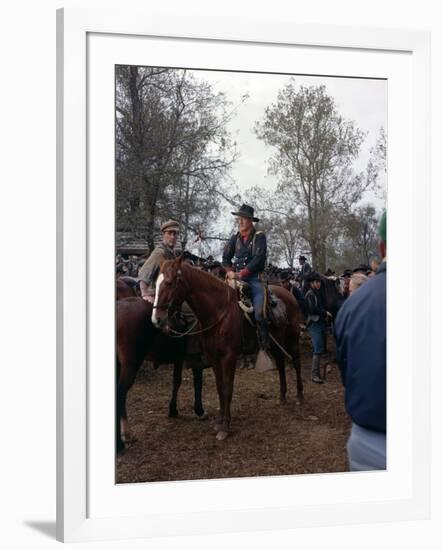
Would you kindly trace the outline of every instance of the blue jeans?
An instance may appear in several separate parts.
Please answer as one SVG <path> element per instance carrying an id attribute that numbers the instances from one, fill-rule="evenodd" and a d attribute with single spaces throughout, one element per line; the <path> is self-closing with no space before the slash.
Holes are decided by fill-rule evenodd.
<path id="1" fill-rule="evenodd" d="M 350 437 L 347 443 L 347 450 L 350 469 L 352 471 L 386 470 L 386 434 L 370 430 L 353 423 Z"/>
<path id="2" fill-rule="evenodd" d="M 313 354 L 321 354 L 324 350 L 324 339 L 325 325 L 324 321 L 320 320 L 319 321 L 313 322 L 308 325 L 307 329 L 310 335 L 312 342 L 313 350 Z"/>
<path id="3" fill-rule="evenodd" d="M 250 285 L 252 292 L 252 299 L 255 318 L 257 322 L 264 319 L 265 312 L 263 311 L 264 303 L 264 285 L 260 278 L 258 273 L 256 273 L 247 278 L 244 278 L 244 281 Z"/>

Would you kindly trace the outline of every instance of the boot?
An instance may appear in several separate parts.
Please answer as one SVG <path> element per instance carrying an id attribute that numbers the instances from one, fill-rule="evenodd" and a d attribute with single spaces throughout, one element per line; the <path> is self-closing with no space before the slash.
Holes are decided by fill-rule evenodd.
<path id="1" fill-rule="evenodd" d="M 259 349 L 267 352 L 269 348 L 269 335 L 268 328 L 266 320 L 260 320 L 256 321 L 257 333 L 258 343 Z"/>
<path id="2" fill-rule="evenodd" d="M 318 354 L 313 354 L 312 367 L 312 382 L 321 384 L 325 381 L 321 378 L 320 373 L 320 355 Z"/>
<path id="3" fill-rule="evenodd" d="M 259 350 L 256 362 L 255 370 L 260 373 L 276 369 L 276 365 L 274 361 L 268 352 L 270 346 L 268 329 L 266 320 L 257 321 L 257 336 L 258 340 Z"/>

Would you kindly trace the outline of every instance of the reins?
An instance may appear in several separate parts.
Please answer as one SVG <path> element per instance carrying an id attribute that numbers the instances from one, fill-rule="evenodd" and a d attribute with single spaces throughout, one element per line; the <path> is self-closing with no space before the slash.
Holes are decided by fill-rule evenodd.
<path id="1" fill-rule="evenodd" d="M 229 311 L 228 307 L 231 302 L 231 298 L 229 295 L 229 284 L 225 282 L 227 298 L 227 304 L 225 309 L 221 316 L 212 324 L 197 331 L 193 331 L 194 327 L 199 323 L 198 319 L 196 319 L 192 326 L 187 331 L 183 333 L 171 328 L 169 329 L 171 338 L 182 338 L 186 336 L 191 336 L 201 334 L 215 328 L 226 316 Z M 269 337 L 290 361 L 292 358 L 284 348 L 274 337 L 269 330 Z M 169 311 L 174 302 L 173 298 L 172 301 L 166 304 L 154 306 L 152 308 L 165 309 Z M 175 285 L 175 291 L 177 288 L 179 279 L 184 282 L 181 269 L 178 269 Z M 243 310 L 243 313 L 249 323 L 254 327 L 254 325 L 247 312 Z M 235 288 L 236 286 L 236 279 L 235 281 Z"/>
<path id="2" fill-rule="evenodd" d="M 186 332 L 182 333 L 171 328 L 169 329 L 172 334 L 169 335 L 173 338 L 181 338 L 187 336 L 197 335 L 208 331 L 212 329 L 220 323 L 228 313 L 228 307 L 231 301 L 229 295 L 229 287 L 226 283 L 227 299 L 227 305 L 222 315 L 211 325 L 200 330 L 192 332 L 195 326 L 200 322 L 196 319 L 191 327 Z M 170 308 L 173 304 L 174 300 L 173 300 L 167 304 L 154 306 L 152 307 L 160 309 L 160 308 L 170 310 Z M 177 288 L 179 279 L 183 282 L 181 268 L 177 274 L 175 289 Z"/>
<path id="3" fill-rule="evenodd" d="M 269 329 L 269 336 L 270 338 L 275 344 L 284 354 L 289 360 L 293 359 L 290 355 L 285 349 L 275 338 L 271 333 Z M 253 328 L 256 328 L 248 313 L 249 312 L 243 311 L 244 316 L 249 323 Z"/>

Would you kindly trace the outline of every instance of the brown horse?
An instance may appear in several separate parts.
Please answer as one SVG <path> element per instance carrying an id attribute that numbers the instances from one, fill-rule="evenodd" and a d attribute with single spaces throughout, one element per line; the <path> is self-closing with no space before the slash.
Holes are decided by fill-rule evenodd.
<path id="1" fill-rule="evenodd" d="M 137 296 L 136 291 L 134 287 L 129 285 L 122 277 L 116 279 L 116 300 L 120 300 L 126 298 L 133 297 Z"/>
<path id="2" fill-rule="evenodd" d="M 116 361 L 117 365 L 116 404 L 116 442 L 117 452 L 121 452 L 124 448 L 124 443 L 128 438 L 128 427 L 126 405 L 127 393 L 134 383 L 136 375 L 144 359 L 148 358 L 158 364 L 166 364 L 173 363 L 173 389 L 172 396 L 169 406 L 169 417 L 178 417 L 177 397 L 182 378 L 182 371 L 186 350 L 186 338 L 171 338 L 155 328 L 151 323 L 152 309 L 152 304 L 137 296 L 116 301 Z M 192 368 L 195 398 L 194 405 L 194 411 L 200 419 L 208 418 L 202 406 L 202 368 Z"/>
<path id="3" fill-rule="evenodd" d="M 257 348 L 255 330 L 244 318 L 237 303 L 236 291 L 224 282 L 210 274 L 196 269 L 184 263 L 179 259 L 163 262 L 156 284 L 156 293 L 152 321 L 158 327 L 168 330 L 168 313 L 170 309 L 186 300 L 202 325 L 202 337 L 204 349 L 209 363 L 214 369 L 219 400 L 219 413 L 215 426 L 218 440 L 224 439 L 228 436 L 231 419 L 230 409 L 232 397 L 236 360 L 241 353 L 253 353 Z M 272 293 L 283 302 L 286 312 L 286 322 L 279 327 L 270 327 L 272 336 L 291 356 L 297 377 L 297 398 L 302 402 L 303 392 L 299 347 L 299 329 L 300 313 L 298 304 L 290 292 L 280 286 L 271 286 Z M 286 400 L 287 386 L 286 382 L 284 354 L 272 341 L 271 352 L 275 359 L 280 379 L 280 399 L 283 404 Z"/>

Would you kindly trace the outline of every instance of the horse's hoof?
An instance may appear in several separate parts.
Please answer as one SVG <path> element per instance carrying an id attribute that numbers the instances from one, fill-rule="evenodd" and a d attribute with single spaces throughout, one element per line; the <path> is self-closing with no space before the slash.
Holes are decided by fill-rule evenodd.
<path id="1" fill-rule="evenodd" d="M 168 416 L 170 418 L 177 418 L 178 416 L 178 411 L 176 410 L 170 410 Z"/>
<path id="2" fill-rule="evenodd" d="M 225 431 L 219 431 L 216 436 L 216 439 L 220 441 L 222 441 L 226 439 L 228 437 L 229 433 Z"/>
<path id="3" fill-rule="evenodd" d="M 197 416 L 198 420 L 207 420 L 209 417 L 208 413 L 204 412 L 202 414 L 198 415 Z"/>
<path id="4" fill-rule="evenodd" d="M 223 430 L 223 426 L 220 424 L 214 424 L 214 430 L 217 432 L 219 432 Z"/>

